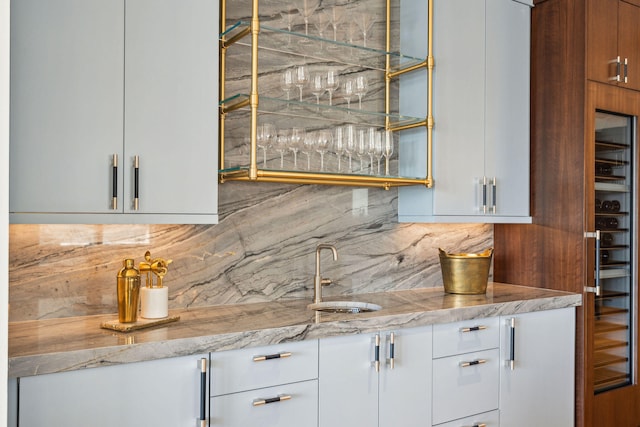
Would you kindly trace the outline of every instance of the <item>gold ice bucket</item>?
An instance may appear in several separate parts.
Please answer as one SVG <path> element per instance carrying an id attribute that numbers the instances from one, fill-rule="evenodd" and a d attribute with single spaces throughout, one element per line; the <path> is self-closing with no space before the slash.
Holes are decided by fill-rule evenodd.
<path id="1" fill-rule="evenodd" d="M 455 294 L 484 294 L 486 292 L 493 251 L 492 247 L 480 253 L 469 253 L 449 254 L 440 248 L 439 252 L 441 268 L 445 292 Z"/>

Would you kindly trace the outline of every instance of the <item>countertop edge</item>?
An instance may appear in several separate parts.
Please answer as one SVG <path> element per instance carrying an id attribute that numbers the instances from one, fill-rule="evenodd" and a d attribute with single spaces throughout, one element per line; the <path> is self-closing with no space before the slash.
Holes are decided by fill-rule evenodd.
<path id="1" fill-rule="evenodd" d="M 580 306 L 582 302 L 582 295 L 544 290 L 549 296 L 525 298 L 515 298 L 509 301 L 436 309 L 420 308 L 419 304 L 402 313 L 372 315 L 365 317 L 356 317 L 352 315 L 334 315 L 334 319 L 316 323 L 308 321 L 298 324 L 226 333 L 204 334 L 189 337 L 119 345 L 9 357 L 9 377 L 20 377 L 62 372 L 190 355 L 307 340 L 388 330 L 416 327 L 474 319 Z"/>

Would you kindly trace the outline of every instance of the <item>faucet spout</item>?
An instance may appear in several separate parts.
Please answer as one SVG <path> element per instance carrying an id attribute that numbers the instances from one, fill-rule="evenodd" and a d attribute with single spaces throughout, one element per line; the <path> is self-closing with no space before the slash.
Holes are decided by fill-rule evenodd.
<path id="1" fill-rule="evenodd" d="M 314 287 L 314 295 L 313 302 L 318 303 L 322 302 L 322 286 L 331 284 L 331 279 L 323 279 L 321 275 L 320 262 L 320 254 L 323 249 L 328 249 L 332 251 L 334 261 L 338 260 L 338 255 L 335 246 L 329 244 L 323 243 L 319 243 L 316 248 L 315 264 Z"/>

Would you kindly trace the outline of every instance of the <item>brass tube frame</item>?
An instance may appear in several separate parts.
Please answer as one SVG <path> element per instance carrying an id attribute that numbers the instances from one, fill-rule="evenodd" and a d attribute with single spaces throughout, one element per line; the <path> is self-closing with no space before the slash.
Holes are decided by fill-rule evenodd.
<path id="1" fill-rule="evenodd" d="M 229 106 L 219 106 L 219 171 L 225 170 L 224 152 L 225 126 L 225 114 L 249 105 L 251 113 L 250 126 L 250 157 L 248 170 L 239 170 L 227 172 L 219 172 L 219 182 L 223 183 L 228 180 L 263 182 L 274 182 L 300 184 L 316 184 L 379 187 L 387 189 L 394 186 L 423 185 L 429 188 L 433 187 L 432 164 L 433 140 L 433 71 L 435 63 L 433 55 L 433 0 L 428 0 L 428 53 L 427 60 L 403 69 L 391 71 L 391 58 L 389 52 L 385 56 L 385 129 L 396 131 L 425 126 L 427 130 L 427 175 L 426 179 L 418 178 L 384 177 L 370 176 L 259 170 L 257 163 L 257 135 L 259 96 L 258 87 L 258 43 L 260 28 L 258 0 L 252 0 L 252 11 L 250 27 L 244 29 L 227 40 L 223 36 L 220 41 L 219 88 L 220 99 L 225 99 L 226 63 L 226 49 L 247 35 L 251 34 L 251 85 L 249 99 Z M 410 125 L 393 126 L 390 121 L 390 92 L 391 80 L 401 75 L 426 67 L 428 80 L 427 107 L 427 119 Z M 386 0 L 386 53 L 391 51 L 391 0 Z M 226 28 L 226 0 L 221 0 L 220 5 L 220 29 Z"/>

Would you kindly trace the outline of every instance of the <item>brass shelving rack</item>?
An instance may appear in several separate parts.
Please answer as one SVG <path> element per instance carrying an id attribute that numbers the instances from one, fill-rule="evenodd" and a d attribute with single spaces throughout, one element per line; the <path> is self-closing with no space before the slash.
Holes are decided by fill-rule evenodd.
<path id="1" fill-rule="evenodd" d="M 433 0 L 428 0 L 428 53 L 425 59 L 413 58 L 391 51 L 391 0 L 386 0 L 386 45 L 384 51 L 325 40 L 320 42 L 339 44 L 346 48 L 368 54 L 378 54 L 384 58 L 385 90 L 384 97 L 385 113 L 365 112 L 356 112 L 339 107 L 322 107 L 325 111 L 330 110 L 337 113 L 353 113 L 360 123 L 366 123 L 368 117 L 383 120 L 385 129 L 395 132 L 420 127 L 426 128 L 427 142 L 426 177 L 408 177 L 294 170 L 285 170 L 260 168 L 258 160 L 257 133 L 259 105 L 285 101 L 262 97 L 259 93 L 258 84 L 259 65 L 258 60 L 260 47 L 259 42 L 261 31 L 269 31 L 283 34 L 287 37 L 309 37 L 304 34 L 296 33 L 260 24 L 258 0 L 251 0 L 251 20 L 237 22 L 230 26 L 227 25 L 227 0 L 222 0 L 220 7 L 221 34 L 219 38 L 220 62 L 219 139 L 219 182 L 234 181 L 333 185 L 388 188 L 402 186 L 423 185 L 430 189 L 433 185 L 432 168 L 433 103 L 432 98 L 434 61 L 433 52 Z M 412 118 L 391 114 L 391 83 L 394 78 L 418 70 L 427 70 L 427 118 Z M 249 160 L 247 166 L 225 167 L 225 121 L 227 116 L 239 110 L 248 110 L 250 115 Z M 251 77 L 250 94 L 234 94 L 227 98 L 225 87 L 226 75 L 227 50 L 250 36 L 251 58 Z M 289 104 L 298 102 L 286 101 Z M 394 66 L 392 62 L 400 63 Z"/>

